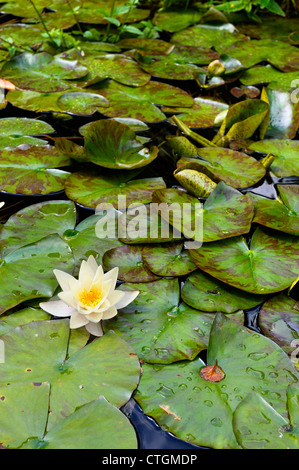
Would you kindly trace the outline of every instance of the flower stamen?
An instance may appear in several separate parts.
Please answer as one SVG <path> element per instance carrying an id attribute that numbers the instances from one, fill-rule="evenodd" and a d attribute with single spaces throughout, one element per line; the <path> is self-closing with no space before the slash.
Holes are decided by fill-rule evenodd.
<path id="1" fill-rule="evenodd" d="M 88 291 L 84 288 L 79 295 L 78 299 L 83 306 L 89 307 L 93 307 L 97 306 L 102 299 L 103 297 L 102 293 L 99 288 L 95 287 L 91 287 Z"/>

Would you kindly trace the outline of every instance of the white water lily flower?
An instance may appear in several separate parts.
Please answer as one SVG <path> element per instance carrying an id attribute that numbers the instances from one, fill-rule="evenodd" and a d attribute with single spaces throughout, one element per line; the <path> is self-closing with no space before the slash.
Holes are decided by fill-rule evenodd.
<path id="1" fill-rule="evenodd" d="M 99 267 L 93 256 L 89 256 L 87 261 L 83 260 L 80 267 L 78 279 L 65 272 L 58 270 L 53 271 L 62 289 L 58 296 L 62 300 L 44 302 L 40 303 L 40 307 L 47 312 L 58 317 L 66 317 L 70 316 L 70 328 L 77 328 L 85 326 L 88 332 L 96 336 L 103 336 L 100 320 L 106 320 L 112 318 L 117 314 L 117 310 L 126 306 L 134 300 L 140 291 L 123 291 L 115 289 L 118 273 L 118 268 L 116 267 L 104 274 L 101 264 Z"/>

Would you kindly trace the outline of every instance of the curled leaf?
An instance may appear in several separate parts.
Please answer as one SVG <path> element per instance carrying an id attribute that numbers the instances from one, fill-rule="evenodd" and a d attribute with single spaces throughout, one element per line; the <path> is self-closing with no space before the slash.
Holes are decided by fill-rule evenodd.
<path id="1" fill-rule="evenodd" d="M 215 364 L 213 365 L 209 365 L 200 369 L 199 373 L 202 378 L 207 381 L 212 382 L 218 382 L 224 379 L 225 377 L 225 373 L 219 365 L 218 367 L 217 360 L 215 360 Z"/>

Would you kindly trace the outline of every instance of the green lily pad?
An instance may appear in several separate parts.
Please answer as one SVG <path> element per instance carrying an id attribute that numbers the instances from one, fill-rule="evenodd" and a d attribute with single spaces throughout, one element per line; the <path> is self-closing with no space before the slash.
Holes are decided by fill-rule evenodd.
<path id="1" fill-rule="evenodd" d="M 161 112 L 157 105 L 177 106 L 191 107 L 193 103 L 193 99 L 188 93 L 177 87 L 164 83 L 151 81 L 142 87 L 129 87 L 113 81 L 106 81 L 89 88 L 89 91 L 101 94 L 107 98 L 111 107 L 99 111 L 109 117 L 127 117 L 136 119 L 147 122 L 158 122 L 166 119 L 165 114 Z"/>
<path id="2" fill-rule="evenodd" d="M 225 103 L 207 98 L 197 97 L 194 99 L 194 103 L 192 107 L 187 109 L 182 107 L 181 108 L 175 107 L 163 106 L 161 110 L 165 113 L 179 113 L 178 116 L 183 123 L 189 127 L 194 128 L 202 128 L 211 127 L 215 125 L 215 119 L 218 114 L 223 111 L 227 110 L 230 107 Z"/>
<path id="3" fill-rule="evenodd" d="M 66 91 L 60 92 L 42 93 L 31 90 L 13 90 L 7 94 L 8 98 L 8 101 L 16 107 L 30 111 L 39 112 L 53 112 L 78 115 L 92 115 L 100 108 L 108 107 L 109 103 L 107 99 L 100 95 L 79 89 L 75 91 Z"/>
<path id="4" fill-rule="evenodd" d="M 135 246 L 125 245 L 124 246 L 113 248 L 105 252 L 102 259 L 104 269 L 107 271 L 115 267 L 119 267 L 118 276 L 119 280 L 127 282 L 149 282 L 160 278 L 149 270 L 147 266 L 143 261 L 142 251 L 143 247 L 139 245 Z"/>
<path id="5" fill-rule="evenodd" d="M 157 244 L 143 247 L 142 252 L 142 259 L 146 266 L 154 273 L 160 276 L 183 276 L 197 269 L 188 251 L 183 249 L 183 243 L 177 242 L 179 243 L 171 243 Z"/>
<path id="6" fill-rule="evenodd" d="M 45 41 L 45 39 L 42 34 L 44 32 L 37 26 L 30 25 L 19 23 L 14 24 L 7 24 L 1 25 L 0 32 L 1 36 L 0 43 L 1 47 L 6 48 L 12 43 L 16 46 L 35 46 L 38 50 Z"/>
<path id="7" fill-rule="evenodd" d="M 262 66 L 263 65 L 253 67 L 243 72 L 239 80 L 245 85 L 269 84 L 268 85 L 267 89 L 274 89 L 283 92 L 289 92 L 291 88 L 293 81 L 299 76 L 297 71 L 288 73 L 284 73 L 270 65 Z"/>
<path id="8" fill-rule="evenodd" d="M 118 408 L 112 405 L 102 396 L 80 407 L 80 408 L 60 422 L 40 439 L 30 440 L 27 445 L 22 446 L 22 449 L 100 449 L 137 449 L 138 445 L 135 431 L 130 422 Z M 101 415 L 101 419 L 97 418 Z"/>
<path id="9" fill-rule="evenodd" d="M 214 137 L 213 142 L 217 145 L 227 147 L 230 142 L 247 139 L 251 138 L 256 131 L 260 128 L 260 134 L 262 133 L 261 129 L 265 127 L 261 125 L 268 119 L 269 104 L 264 101 L 259 99 L 247 99 L 231 106 L 230 106 L 218 132 L 218 134 Z M 264 134 L 259 137 L 263 138 Z"/>
<path id="10" fill-rule="evenodd" d="M 1 315 L 0 322 L 0 335 L 4 335 L 10 330 L 20 325 L 22 325 L 36 321 L 48 320 L 52 317 L 40 308 L 26 307 L 16 312 L 14 311 L 7 311 L 6 314 Z"/>
<path id="11" fill-rule="evenodd" d="M 45 52 L 36 54 L 30 53 L 25 53 L 18 55 L 13 58 L 2 67 L 1 72 L 2 77 L 13 82 L 18 88 L 25 89 L 41 92 L 54 92 L 66 90 L 72 86 L 67 80 L 79 78 L 87 74 L 87 68 L 75 61 L 70 61 L 55 57 L 54 58 L 49 54 Z"/>
<path id="12" fill-rule="evenodd" d="M 269 63 L 284 72 L 288 72 L 297 71 L 299 67 L 299 52 L 297 48 L 286 42 L 276 40 L 270 39 L 243 41 L 236 42 L 228 46 L 220 43 L 220 48 L 216 47 L 217 50 L 228 54 L 240 61 L 245 68 L 249 68 L 261 62 L 267 61 Z"/>
<path id="13" fill-rule="evenodd" d="M 251 194 L 254 204 L 254 217 L 253 222 L 287 233 L 295 235 L 299 235 L 299 205 L 298 203 L 299 185 L 277 185 L 278 193 L 278 197 L 275 199 L 271 199 L 255 194 Z"/>
<path id="14" fill-rule="evenodd" d="M 128 126 L 115 120 L 106 120 L 101 120 L 95 121 L 85 129 L 84 136 L 84 146 L 87 158 L 95 164 L 108 168 L 130 169 L 142 167 L 148 164 L 158 156 L 159 149 L 155 146 L 150 148 L 143 147 L 137 139 L 133 130 Z"/>
<path id="15" fill-rule="evenodd" d="M 153 22 L 156 26 L 164 30 L 174 32 L 182 30 L 193 24 L 197 23 L 202 19 L 203 13 L 195 9 L 189 8 L 183 8 L 170 7 L 168 8 L 163 8 L 157 11 L 154 16 Z"/>
<path id="16" fill-rule="evenodd" d="M 238 404 L 254 387 L 256 391 L 264 396 L 284 417 L 287 413 L 286 404 L 286 386 L 298 381 L 298 374 L 283 351 L 273 342 L 259 334 L 250 331 L 227 318 L 219 312 L 214 320 L 210 334 L 208 353 L 208 364 L 214 364 L 217 356 L 218 363 L 225 372 L 225 377 L 220 383 L 212 383 L 205 380 L 198 374 L 204 363 L 199 359 L 164 365 L 148 364 L 143 364 L 143 374 L 135 398 L 142 408 L 144 412 L 154 418 L 159 425 L 179 438 L 197 445 L 205 446 L 222 449 L 239 448 L 232 426 L 232 415 Z M 197 407 L 186 407 L 186 402 L 197 403 Z M 236 356 L 232 358 L 232 350 L 239 352 Z"/>
<path id="17" fill-rule="evenodd" d="M 298 344 L 299 332 L 299 315 L 298 302 L 282 293 L 273 297 L 265 302 L 260 310 L 258 319 L 260 328 L 264 335 L 265 335 L 275 342 L 290 356 L 295 350 Z"/>
<path id="18" fill-rule="evenodd" d="M 294 236 L 271 230 L 258 227 L 252 235 L 249 249 L 244 237 L 241 236 L 204 244 L 198 249 L 194 249 L 190 250 L 190 254 L 199 268 L 216 278 L 239 289 L 256 294 L 266 294 L 281 291 L 290 286 L 294 280 L 298 277 L 297 257 L 299 252 L 299 240 Z"/>
<path id="19" fill-rule="evenodd" d="M 222 181 L 235 188 L 244 188 L 249 187 L 257 183 L 265 176 L 266 170 L 261 163 L 251 156 L 243 152 L 240 152 L 230 149 L 218 147 L 216 148 L 206 148 L 194 149 L 197 153 L 197 155 L 182 157 L 177 163 L 177 168 L 182 170 L 187 168 L 194 169 L 200 172 L 207 174 L 213 181 L 217 182 Z"/>
<path id="20" fill-rule="evenodd" d="M 173 50 L 174 46 L 170 43 L 166 41 L 160 39 L 154 38 L 149 38 L 133 37 L 129 38 L 130 37 L 119 40 L 117 44 L 118 48 L 125 49 L 143 51 L 148 55 L 156 54 L 161 55 L 167 55 Z"/>
<path id="21" fill-rule="evenodd" d="M 69 158 L 60 153 L 51 146 L 33 146 L 24 150 L 17 148 L 13 150 L 1 150 L 0 155 L 1 159 L 0 164 L 0 190 L 13 193 L 29 195 L 36 194 L 46 194 L 63 190 L 65 178 L 70 174 L 68 172 L 57 169 L 57 167 L 67 166 L 70 162 Z"/>
<path id="22" fill-rule="evenodd" d="M 17 383 L 6 385 L 0 387 L 0 397 L 1 417 L 0 438 L 1 444 L 8 448 L 16 448 L 21 447 L 24 442 L 29 438 L 43 435 L 47 419 L 49 402 L 50 386 L 49 382 L 31 382 L 22 384 Z"/>
<path id="23" fill-rule="evenodd" d="M 245 196 L 235 189 L 227 185 L 221 181 L 206 200 L 202 207 L 197 207 L 200 205 L 197 198 L 193 197 L 183 191 L 175 189 L 166 189 L 154 191 L 153 202 L 163 203 L 167 203 L 167 207 L 161 210 L 162 217 L 167 219 L 175 228 L 183 233 L 188 238 L 194 239 L 198 241 L 209 242 L 235 236 L 249 232 L 253 215 L 253 205 L 249 196 Z M 174 209 L 173 213 L 170 211 L 172 203 Z M 188 206 L 190 211 L 185 210 Z"/>
<path id="24" fill-rule="evenodd" d="M 172 37 L 171 42 L 175 44 L 186 45 L 201 47 L 215 48 L 219 52 L 225 52 L 224 48 L 229 48 L 229 46 L 239 40 L 239 41 L 246 37 L 244 35 L 240 34 L 232 24 L 227 23 L 219 26 L 204 24 L 196 25 L 177 32 Z"/>
<path id="25" fill-rule="evenodd" d="M 16 147 L 21 144 L 40 145 L 45 145 L 45 140 L 35 138 L 31 136 L 39 136 L 55 132 L 54 128 L 49 124 L 43 121 L 27 118 L 10 117 L 0 119 L 0 148 L 3 149 L 6 147 Z"/>
<path id="26" fill-rule="evenodd" d="M 33 322 L 21 328 L 17 327 L 1 337 L 6 346 L 5 355 L 5 363 L 1 365 L 2 370 L 1 379 L 1 385 L 18 382 L 42 382 L 46 380 L 50 382 L 51 386 L 50 406 L 51 412 L 48 417 L 47 432 L 64 418 L 72 413 L 79 407 L 103 395 L 115 406 L 120 407 L 128 401 L 139 380 L 140 367 L 138 359 L 132 348 L 114 333 L 110 332 L 79 350 L 66 359 L 66 355 L 69 336 L 69 320 L 65 319 Z M 86 364 L 90 364 L 90 368 L 86 368 Z"/>
<path id="27" fill-rule="evenodd" d="M 71 174 L 64 183 L 66 195 L 72 200 L 87 207 L 95 208 L 100 204 L 112 204 L 114 208 L 118 208 L 118 196 L 125 196 L 126 200 L 123 208 L 128 206 L 133 203 L 145 204 L 151 201 L 153 192 L 157 189 L 164 188 L 165 184 L 162 178 L 131 179 L 133 174 L 129 172 L 122 173 L 102 172 L 100 177 L 96 172 L 80 172 Z"/>
<path id="28" fill-rule="evenodd" d="M 74 227 L 76 222 L 76 210 L 73 201 L 61 201 L 55 200 L 53 201 L 46 201 L 28 206 L 10 217 L 5 224 L 1 225 L 0 230 L 0 248 L 1 258 L 5 257 L 9 253 L 27 244 L 33 243 L 46 236 L 55 233 L 62 236 L 65 231 Z"/>
<path id="29" fill-rule="evenodd" d="M 183 235 L 162 218 L 160 212 L 155 210 L 155 207 L 152 203 L 142 206 L 142 212 L 138 211 L 138 215 L 136 215 L 136 208 L 129 209 L 119 216 L 119 226 L 120 230 L 118 234 L 119 238 L 123 243 L 130 244 L 148 244 L 167 243 L 167 242 L 183 240 Z"/>
<path id="30" fill-rule="evenodd" d="M 238 440 L 243 449 L 298 449 L 299 444 L 298 435 L 298 423 L 296 413 L 298 416 L 298 409 L 293 410 L 290 402 L 293 400 L 295 404 L 298 399 L 298 387 L 293 385 L 288 387 L 288 406 L 290 410 L 290 419 L 292 426 L 288 420 L 284 418 L 259 394 L 253 391 L 241 402 L 235 411 L 234 416 L 234 430 Z"/>
<path id="31" fill-rule="evenodd" d="M 190 274 L 183 286 L 181 294 L 182 299 L 185 303 L 193 308 L 203 311 L 210 312 L 221 312 L 230 314 L 238 311 L 242 309 L 246 310 L 255 307 L 265 300 L 265 296 L 250 294 L 241 290 L 232 287 L 212 277 L 200 270 L 197 270 Z"/>
<path id="32" fill-rule="evenodd" d="M 249 149 L 266 154 L 271 153 L 275 155 L 275 159 L 271 165 L 270 169 L 273 174 L 277 176 L 287 176 L 298 175 L 299 173 L 298 157 L 299 141 L 295 140 L 285 139 L 268 139 L 264 140 L 250 144 Z"/>
<path id="33" fill-rule="evenodd" d="M 53 269 L 59 269 L 71 272 L 73 268 L 73 257 L 67 244 L 57 235 L 53 234 L 43 238 L 35 243 L 30 244 L 15 250 L 4 258 L 0 267 L 1 278 L 6 280 L 2 287 L 2 292 L 0 309 L 0 313 L 2 313 L 26 300 L 41 297 L 51 297 L 57 286 L 57 282 L 53 274 Z"/>
<path id="34" fill-rule="evenodd" d="M 139 358 L 146 362 L 153 363 L 169 363 L 185 359 L 192 360 L 201 350 L 206 349 L 213 315 L 195 310 L 182 303 L 179 306 L 179 284 L 178 279 L 162 279 L 151 282 L 141 283 L 125 283 L 121 285 L 122 290 L 139 290 L 139 296 L 129 305 L 119 311 L 118 316 L 103 323 L 104 331 L 112 329 L 132 346 L 137 353 Z"/>

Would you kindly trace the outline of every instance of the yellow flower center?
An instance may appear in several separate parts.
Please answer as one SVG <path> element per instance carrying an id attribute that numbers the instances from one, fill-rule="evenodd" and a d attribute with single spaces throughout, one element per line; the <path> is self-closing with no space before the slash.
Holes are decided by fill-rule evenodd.
<path id="1" fill-rule="evenodd" d="M 87 307 L 93 307 L 97 305 L 102 299 L 102 292 L 96 287 L 91 287 L 91 289 L 87 291 L 86 289 L 83 289 L 79 296 L 79 300 L 81 304 Z"/>

